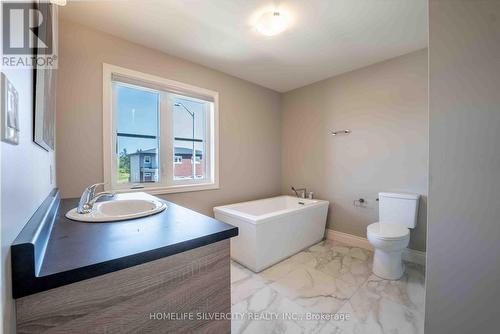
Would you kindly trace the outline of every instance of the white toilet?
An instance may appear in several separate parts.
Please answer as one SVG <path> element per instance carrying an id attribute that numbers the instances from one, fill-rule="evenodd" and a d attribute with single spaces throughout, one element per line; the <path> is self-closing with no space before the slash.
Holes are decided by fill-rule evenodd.
<path id="1" fill-rule="evenodd" d="M 373 246 L 375 250 L 374 254 L 373 273 L 379 277 L 391 280 L 398 280 L 404 273 L 404 266 L 402 260 L 402 254 L 408 245 L 410 238 L 410 234 L 409 229 L 415 227 L 417 220 L 419 194 L 397 193 L 379 193 L 379 222 L 371 224 L 367 227 L 367 237 L 369 241 Z"/>

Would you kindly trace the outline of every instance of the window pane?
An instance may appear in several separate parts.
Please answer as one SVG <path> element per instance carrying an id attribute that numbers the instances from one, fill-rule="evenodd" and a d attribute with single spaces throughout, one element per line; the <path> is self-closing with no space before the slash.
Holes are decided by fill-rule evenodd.
<path id="1" fill-rule="evenodd" d="M 159 182 L 159 121 L 159 93 L 153 91 L 145 90 L 114 82 L 114 86 L 116 97 L 117 135 L 116 141 L 118 171 L 117 171 L 118 183 L 142 183 Z"/>
<path id="2" fill-rule="evenodd" d="M 206 124 L 205 105 L 210 102 L 200 102 L 177 97 L 173 99 L 173 114 L 174 152 L 173 175 L 174 180 L 193 179 L 198 180 L 206 178 L 206 160 L 205 156 L 206 132 Z M 193 151 L 196 157 L 193 167 Z"/>

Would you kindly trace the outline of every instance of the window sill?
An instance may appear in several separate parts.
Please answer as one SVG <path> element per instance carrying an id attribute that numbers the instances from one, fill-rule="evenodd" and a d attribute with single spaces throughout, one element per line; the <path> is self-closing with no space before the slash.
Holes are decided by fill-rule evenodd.
<path id="1" fill-rule="evenodd" d="M 145 192 L 152 195 L 173 194 L 177 193 L 190 192 L 210 190 L 216 190 L 220 188 L 218 183 L 203 183 L 205 184 L 182 185 L 173 186 L 165 187 L 155 187 L 133 188 L 123 188 L 111 190 L 116 193 L 139 192 Z"/>

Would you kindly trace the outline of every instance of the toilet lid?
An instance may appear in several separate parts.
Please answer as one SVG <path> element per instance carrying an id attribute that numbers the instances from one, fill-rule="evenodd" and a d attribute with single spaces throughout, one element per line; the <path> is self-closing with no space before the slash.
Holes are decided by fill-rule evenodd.
<path id="1" fill-rule="evenodd" d="M 367 233 L 379 238 L 384 239 L 400 239 L 409 236 L 409 229 L 406 227 L 401 225 L 385 223 L 381 223 L 377 222 L 377 223 L 370 224 L 367 228 Z"/>

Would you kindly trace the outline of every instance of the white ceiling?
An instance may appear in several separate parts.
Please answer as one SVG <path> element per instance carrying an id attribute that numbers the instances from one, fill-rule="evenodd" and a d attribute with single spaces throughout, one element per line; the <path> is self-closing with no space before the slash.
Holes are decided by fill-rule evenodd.
<path id="1" fill-rule="evenodd" d="M 221 71 L 278 91 L 283 92 L 309 84 L 332 76 L 427 47 L 427 0 L 289 0 L 277 2 L 257 0 L 160 0 L 102 1 L 71 1 L 60 10 L 63 19 L 77 22 L 123 38 Z M 280 35 L 269 37 L 256 33 L 253 23 L 261 12 L 277 7 L 290 13 L 292 23 L 289 29 Z"/>

